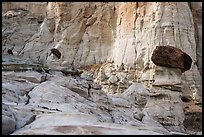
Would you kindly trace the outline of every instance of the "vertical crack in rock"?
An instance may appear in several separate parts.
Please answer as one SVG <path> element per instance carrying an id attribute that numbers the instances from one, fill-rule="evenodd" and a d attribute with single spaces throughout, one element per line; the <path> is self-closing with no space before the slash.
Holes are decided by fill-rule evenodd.
<path id="1" fill-rule="evenodd" d="M 178 20 L 178 25 L 177 23 L 178 27 L 178 29 L 179 37 L 178 35 L 179 39 L 179 43 L 181 48 L 183 48 L 181 41 L 181 35 L 180 30 L 181 32 L 180 27 L 180 21 L 179 12 L 178 3 L 174 3 L 176 4 L 176 8 Z"/>
<path id="2" fill-rule="evenodd" d="M 176 9 L 175 4 L 174 7 L 173 5 L 171 9 L 172 17 L 172 29 L 174 41 L 175 47 L 177 47 L 176 43 L 176 39 L 175 30 L 176 32 L 175 25 L 176 25 L 174 21 L 175 17 L 175 7 Z"/>
<path id="3" fill-rule="evenodd" d="M 114 117 L 112 113 L 111 107 L 111 103 L 107 94 L 104 95 L 106 95 L 107 103 L 107 109 L 106 109 L 111 118 L 112 122 L 115 123 L 115 121 Z"/>
<path id="4" fill-rule="evenodd" d="M 76 60 L 76 56 L 80 48 L 80 43 L 82 42 L 82 38 L 86 31 L 87 25 L 86 27 L 87 19 L 83 19 L 85 20 L 81 20 L 83 21 L 81 22 L 79 32 L 76 33 L 80 35 L 76 35 L 72 38 L 76 38 L 76 36 L 78 40 L 76 41 L 74 42 L 76 43 L 73 43 L 76 47 L 77 48 L 74 54 L 74 55 L 71 65 L 74 65 L 74 63 Z M 77 63 L 76 65 L 78 65 Z"/>
<path id="5" fill-rule="evenodd" d="M 90 54 L 91 48 L 90 42 L 88 42 L 87 46 L 88 50 L 87 54 L 84 60 L 84 64 L 86 64 L 87 58 L 88 58 Z"/>
<path id="6" fill-rule="evenodd" d="M 24 50 L 26 45 L 29 41 L 29 40 L 28 38 L 25 42 L 25 43 L 21 49 L 18 53 L 18 55 L 21 55 L 23 51 Z"/>
<path id="7" fill-rule="evenodd" d="M 101 36 L 99 38 L 99 43 L 100 55 L 102 55 L 102 49 L 101 51 L 102 47 L 102 43 Z M 102 61 L 102 60 L 101 59 L 101 61 Z"/>
<path id="8" fill-rule="evenodd" d="M 121 63 L 124 63 L 123 60 L 124 62 L 124 59 L 127 47 L 127 38 L 125 44 L 125 50 L 124 48 L 122 59 Z"/>
<path id="9" fill-rule="evenodd" d="M 134 22 L 134 26 L 133 30 L 134 34 L 134 38 L 136 38 L 136 34 L 135 36 L 137 25 L 136 27 L 137 24 L 136 23 L 138 16 L 137 9 L 138 11 L 138 2 L 136 2 L 135 7 L 135 11 Z"/>
<path id="10" fill-rule="evenodd" d="M 135 63 L 137 56 L 136 44 L 134 47 L 134 56 L 135 54 L 134 59 L 134 63 L 136 66 L 136 61 Z M 135 66 L 134 66 L 135 68 L 137 67 Z"/>
<path id="11" fill-rule="evenodd" d="M 189 34 L 189 28 L 190 30 L 190 34 L 194 32 L 194 35 L 192 35 L 195 36 L 196 31 L 195 33 L 195 28 L 194 24 L 196 24 L 193 19 L 193 17 L 190 7 L 188 9 L 188 13 L 189 17 L 188 15 L 190 22 L 190 27 L 187 28 L 187 37 L 190 44 L 191 48 L 195 54 L 196 52 L 195 50 L 194 52 L 194 47 L 197 47 L 199 45 L 196 45 L 193 44 L 194 42 L 191 41 Z M 196 40 L 197 39 L 194 37 L 195 39 Z M 196 42 L 195 40 L 195 44 L 196 44 Z"/>
<path id="12" fill-rule="evenodd" d="M 50 57 L 51 52 L 47 52 L 45 58 L 45 60 L 48 60 L 49 55 Z M 52 40 L 47 44 L 48 48 L 50 44 L 51 46 L 54 41 L 54 38 L 52 38 Z"/>
<path id="13" fill-rule="evenodd" d="M 192 14 L 192 26 L 194 26 L 194 35 L 196 47 L 195 49 L 196 53 L 196 58 L 197 58 L 196 62 L 195 62 L 198 67 L 200 73 L 202 76 L 202 65 L 201 61 L 202 55 L 201 51 L 202 49 L 202 39 L 199 38 L 202 38 L 202 32 L 199 36 L 199 32 L 201 32 L 199 28 L 201 28 L 198 26 L 201 26 L 201 22 L 202 22 L 200 18 L 201 18 L 202 14 L 202 13 L 203 12 L 199 11 L 201 7 L 200 8 L 198 7 L 199 3 L 196 3 L 196 4 L 198 6 L 193 6 L 194 2 L 188 2 L 189 7 L 191 12 L 189 14 L 193 13 Z"/>
<path id="14" fill-rule="evenodd" d="M 197 25 L 195 21 L 195 17 L 192 17 L 193 21 L 194 28 L 195 30 L 194 37 L 196 41 L 196 49 L 199 44 L 199 38 Z M 189 7 L 191 11 L 192 12 L 193 12 L 192 9 L 191 2 L 188 2 Z M 190 14 L 190 13 L 189 12 L 189 14 Z M 192 14 L 192 16 L 193 16 L 193 15 Z"/>
<path id="15" fill-rule="evenodd" d="M 160 19 L 159 23 L 161 34 L 161 45 L 164 45 L 164 36 L 163 38 L 164 34 L 164 27 L 162 25 L 163 20 L 162 22 L 163 18 L 163 16 L 165 12 L 165 6 L 166 2 L 162 3 L 164 2 L 160 2 L 161 14 L 159 21 Z"/>
<path id="16" fill-rule="evenodd" d="M 94 64 L 96 64 L 96 59 L 95 54 L 93 54 Z"/>
<path id="17" fill-rule="evenodd" d="M 84 46 L 81 46 L 81 51 L 82 51 L 80 55 L 78 56 L 80 56 L 79 59 L 79 61 L 80 65 L 82 61 L 82 57 L 84 50 Z"/>

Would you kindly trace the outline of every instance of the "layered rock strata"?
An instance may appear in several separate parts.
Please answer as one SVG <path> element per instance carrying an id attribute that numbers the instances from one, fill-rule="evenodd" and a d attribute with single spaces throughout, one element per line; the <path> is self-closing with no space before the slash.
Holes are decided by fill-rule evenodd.
<path id="1" fill-rule="evenodd" d="M 186 102 L 190 108 L 197 104 L 202 104 L 202 78 L 201 80 L 202 61 L 202 36 L 201 29 L 202 3 L 186 2 L 129 2 L 125 3 L 105 2 L 98 2 L 94 3 L 88 2 L 81 3 L 73 2 L 23 3 L 10 2 L 12 3 L 3 3 L 2 22 L 2 54 L 7 54 L 11 50 L 12 52 L 11 56 L 20 56 L 38 61 L 50 70 L 62 70 L 71 71 L 79 68 L 83 70 L 82 77 L 89 81 L 94 81 L 101 85 L 92 87 L 103 89 L 107 94 L 122 94 L 132 83 L 137 82 L 143 83 L 152 93 L 149 100 L 146 105 L 146 111 L 158 121 L 170 130 L 177 131 L 183 131 L 183 121 L 187 121 L 190 113 L 188 108 L 183 109 L 181 97 L 186 96 L 190 97 L 195 103 Z M 151 57 L 156 46 L 162 46 L 164 45 L 170 45 L 183 51 L 192 58 L 192 64 L 190 70 L 181 73 L 180 69 L 161 66 L 157 66 L 151 61 Z M 4 68 L 9 68 L 13 70 L 12 65 L 5 65 Z M 153 112 L 156 100 L 157 112 Z M 52 52 L 51 49 L 56 49 L 59 53 Z M 38 68 L 39 66 L 30 65 L 31 68 Z M 61 73 L 59 71 L 52 73 Z"/>

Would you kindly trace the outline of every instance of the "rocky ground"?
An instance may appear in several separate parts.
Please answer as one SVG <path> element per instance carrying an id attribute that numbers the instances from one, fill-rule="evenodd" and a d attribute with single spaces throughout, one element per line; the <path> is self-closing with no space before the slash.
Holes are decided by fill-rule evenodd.
<path id="1" fill-rule="evenodd" d="M 155 94 L 145 88 L 142 84 L 135 82 L 130 83 L 126 80 L 126 87 L 122 93 L 115 94 L 107 91 L 113 90 L 118 80 L 115 80 L 111 75 L 107 80 L 101 79 L 102 83 L 100 85 L 96 78 L 90 76 L 95 67 L 87 71 L 83 68 L 84 73 L 77 75 L 66 74 L 62 71 L 54 71 L 50 70 L 46 72 L 41 65 L 36 62 L 29 61 L 20 57 L 12 57 L 6 54 L 3 58 L 2 67 L 3 67 L 2 78 L 2 126 L 3 134 L 21 135 L 32 134 L 101 134 L 105 135 L 112 134 L 116 134 L 120 135 L 125 134 L 153 134 L 157 135 L 162 134 L 190 134 L 187 132 L 182 132 L 172 131 L 166 128 L 149 114 L 151 108 L 150 103 L 156 108 L 158 102 L 153 102 L 156 104 L 152 104 L 152 99 L 157 98 L 155 100 L 164 99 L 166 95 L 164 94 Z M 196 116 L 187 118 L 197 122 L 194 127 L 187 122 L 183 121 L 187 129 L 192 129 L 197 132 L 191 132 L 191 134 L 199 134 L 201 133 L 200 120 L 202 121 L 201 112 L 199 107 L 194 114 Z M 103 90 L 103 89 L 106 84 L 110 87 Z M 122 77 L 116 78 L 124 80 Z"/>
<path id="2" fill-rule="evenodd" d="M 142 98 L 145 102 L 143 106 L 138 105 L 134 100 L 130 100 L 136 88 L 138 91 L 138 95 L 145 96 L 149 93 L 140 83 L 134 83 L 122 95 L 108 95 L 102 90 L 101 85 L 97 84 L 90 79 L 78 76 L 64 75 L 61 71 L 39 72 L 35 71 L 27 64 L 25 60 L 15 58 L 15 65 L 10 62 L 3 62 L 3 66 L 7 65 L 7 71 L 3 71 L 2 76 L 2 89 L 3 123 L 2 121 L 3 134 L 14 134 L 12 135 L 21 134 L 172 134 L 157 122 L 150 118 L 148 114 L 142 110 L 146 103 L 146 99 Z M 24 66 L 24 69 L 31 69 L 26 71 L 22 70 L 17 70 L 20 66 Z M 11 66 L 14 67 L 13 71 L 8 71 Z M 31 65 L 35 65 L 33 61 Z"/>

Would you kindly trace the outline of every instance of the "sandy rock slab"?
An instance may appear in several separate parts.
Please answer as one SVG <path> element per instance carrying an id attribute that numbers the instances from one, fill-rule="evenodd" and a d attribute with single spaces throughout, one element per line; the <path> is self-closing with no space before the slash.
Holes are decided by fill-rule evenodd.
<path id="1" fill-rule="evenodd" d="M 45 114 L 37 117 L 35 121 L 29 125 L 28 125 L 21 129 L 14 132 L 12 135 L 144 135 L 142 134 L 148 135 L 153 134 L 155 135 L 170 134 L 169 132 L 160 130 L 154 127 L 137 127 L 121 125 L 120 124 L 108 123 L 99 122 L 96 118 L 86 114 L 80 113 L 54 113 L 52 114 Z M 52 118 L 52 120 L 49 119 Z"/>

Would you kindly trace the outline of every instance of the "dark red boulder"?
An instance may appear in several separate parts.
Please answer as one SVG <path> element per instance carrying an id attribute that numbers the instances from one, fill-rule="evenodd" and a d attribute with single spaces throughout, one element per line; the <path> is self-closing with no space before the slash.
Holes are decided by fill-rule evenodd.
<path id="1" fill-rule="evenodd" d="M 169 46 L 156 46 L 151 57 L 151 59 L 155 65 L 169 67 L 174 68 L 178 68 L 182 70 L 183 73 L 191 68 L 192 60 L 190 56 L 181 50 L 175 47 Z"/>

